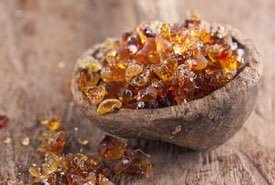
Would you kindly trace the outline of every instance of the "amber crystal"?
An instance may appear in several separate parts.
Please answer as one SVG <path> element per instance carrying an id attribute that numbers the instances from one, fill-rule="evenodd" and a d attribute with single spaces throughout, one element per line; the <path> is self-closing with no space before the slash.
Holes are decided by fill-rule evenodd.
<path id="1" fill-rule="evenodd" d="M 53 119 L 49 121 L 48 125 L 48 129 L 52 131 L 54 131 L 60 128 L 60 120 L 56 119 Z"/>
<path id="2" fill-rule="evenodd" d="M 117 175 L 121 174 L 122 173 L 126 173 L 135 175 L 139 175 L 147 177 L 147 178 L 151 176 L 153 172 L 153 168 L 151 162 L 149 161 L 147 156 L 139 150 L 128 149 L 124 156 L 115 166 L 114 170 Z"/>
<path id="3" fill-rule="evenodd" d="M 114 185 L 114 183 L 113 183 L 107 178 L 105 176 L 101 174 L 99 174 L 97 183 L 99 184 L 97 185 Z"/>
<path id="4" fill-rule="evenodd" d="M 5 127 L 8 123 L 9 122 L 9 118 L 5 115 L 0 115 L 0 129 Z"/>
<path id="5" fill-rule="evenodd" d="M 93 87 L 89 87 L 86 92 L 87 97 L 89 100 L 91 104 L 96 105 L 98 104 L 103 100 L 106 93 L 105 87 L 101 86 L 97 86 Z"/>
<path id="6" fill-rule="evenodd" d="M 44 132 L 40 139 L 42 143 L 39 149 L 39 151 L 43 152 L 44 153 L 57 154 L 61 154 L 63 151 L 66 143 L 65 140 L 65 132 L 63 131 L 59 131 L 61 132 Z"/>
<path id="7" fill-rule="evenodd" d="M 126 149 L 127 145 L 125 143 L 116 138 L 110 136 L 106 136 L 101 142 L 99 145 L 98 150 L 99 155 L 100 155 L 105 158 L 113 160 L 120 159 L 122 158 L 127 148 Z"/>
<path id="8" fill-rule="evenodd" d="M 117 99 L 106 99 L 102 101 L 99 105 L 97 111 L 98 114 L 104 114 L 115 111 L 115 110 L 119 109 L 122 105 L 122 103 Z"/>

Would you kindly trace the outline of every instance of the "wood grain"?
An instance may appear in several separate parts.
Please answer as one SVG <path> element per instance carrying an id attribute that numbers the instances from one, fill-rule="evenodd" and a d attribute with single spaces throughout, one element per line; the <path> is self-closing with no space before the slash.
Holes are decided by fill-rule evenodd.
<path id="1" fill-rule="evenodd" d="M 168 21 L 176 21 L 184 18 L 188 9 L 198 9 L 206 20 L 230 24 L 238 28 L 254 40 L 262 55 L 264 63 L 264 80 L 258 100 L 257 108 L 247 121 L 244 127 L 229 141 L 224 145 L 210 152 L 198 153 L 183 150 L 179 148 L 165 143 L 139 140 L 131 140 L 132 145 L 141 147 L 148 153 L 152 155 L 152 161 L 155 167 L 154 177 L 150 180 L 138 179 L 123 177 L 117 180 L 117 184 L 179 184 L 218 185 L 223 184 L 230 185 L 247 184 L 270 185 L 275 184 L 275 98 L 274 92 L 275 87 L 274 58 L 275 27 L 273 23 L 275 15 L 275 2 L 271 0 L 245 0 L 241 1 L 203 0 L 198 1 L 184 0 L 180 1 L 174 0 L 83 0 L 79 1 L 71 0 L 0 0 L 0 7 L 0 84 L 0 114 L 6 114 L 11 118 L 11 122 L 7 128 L 0 130 L 0 184 L 12 184 L 16 185 L 27 184 L 31 181 L 26 168 L 34 161 L 39 159 L 36 149 L 38 144 L 36 138 L 40 131 L 38 120 L 45 116 L 58 116 L 62 118 L 66 130 L 72 131 L 75 126 L 81 129 L 72 135 L 88 138 L 93 148 L 105 134 L 92 125 L 82 128 L 89 123 L 75 106 L 72 101 L 69 85 L 73 66 L 78 56 L 92 45 L 101 42 L 107 37 L 117 36 L 121 32 L 130 28 L 141 21 L 157 19 Z M 26 136 L 30 137 L 32 143 L 28 146 L 21 146 L 21 140 Z M 9 145 L 5 145 L 2 141 L 7 137 L 11 137 L 13 142 Z M 60 67 L 62 63 L 66 64 L 64 68 Z"/>

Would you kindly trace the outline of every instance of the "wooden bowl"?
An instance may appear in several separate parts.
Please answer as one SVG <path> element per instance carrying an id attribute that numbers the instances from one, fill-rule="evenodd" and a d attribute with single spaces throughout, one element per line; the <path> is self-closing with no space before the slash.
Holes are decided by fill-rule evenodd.
<path id="1" fill-rule="evenodd" d="M 139 109 L 135 110 L 129 109 L 121 109 L 117 112 L 104 115 L 97 115 L 95 106 L 90 105 L 87 99 L 79 89 L 76 83 L 76 72 L 78 68 L 78 62 L 76 65 L 72 82 L 72 91 L 75 102 L 91 122 L 110 134 L 126 138 L 142 138 L 156 140 L 160 140 L 174 144 L 183 147 L 195 150 L 207 150 L 215 148 L 222 144 L 235 134 L 243 125 L 245 121 L 251 113 L 255 106 L 256 99 L 261 81 L 262 73 L 262 63 L 256 50 L 252 42 L 243 35 L 237 30 L 231 27 L 227 27 L 234 39 L 242 46 L 245 51 L 245 59 L 247 66 L 231 81 L 223 87 L 202 98 L 180 105 L 154 109 Z M 101 45 L 97 45 L 87 52 L 91 55 Z"/>

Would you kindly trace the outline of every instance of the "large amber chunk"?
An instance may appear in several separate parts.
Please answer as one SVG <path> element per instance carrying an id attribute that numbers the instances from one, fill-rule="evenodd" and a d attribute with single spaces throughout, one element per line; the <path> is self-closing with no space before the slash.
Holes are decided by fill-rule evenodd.
<path id="1" fill-rule="evenodd" d="M 140 109 L 141 108 L 157 108 L 181 104 L 190 101 L 201 98 L 222 87 L 236 76 L 245 65 L 244 60 L 244 51 L 241 47 L 224 27 L 219 25 L 212 25 L 201 19 L 200 16 L 193 12 L 187 20 L 177 23 L 165 23 L 161 22 L 143 23 L 139 25 L 131 31 L 122 34 L 122 38 L 117 40 L 112 40 L 108 39 L 91 57 L 86 54 L 80 59 L 79 64 L 80 70 L 78 70 L 77 81 L 79 88 L 94 106 L 98 106 L 97 113 L 104 114 L 112 112 L 117 109 L 124 108 Z M 101 86 L 106 88 L 100 92 Z"/>
<path id="2" fill-rule="evenodd" d="M 122 158 L 127 148 L 126 147 L 127 145 L 123 142 L 115 138 L 110 136 L 106 136 L 101 142 L 98 148 L 98 152 L 101 156 L 111 160 L 120 159 Z"/>
<path id="3" fill-rule="evenodd" d="M 126 173 L 135 175 L 139 175 L 147 177 L 149 177 L 152 175 L 153 171 L 153 167 L 147 156 L 139 150 L 135 150 L 129 149 L 125 154 L 123 158 L 117 163 L 114 169 L 115 173 L 118 175 L 120 175 L 122 173 Z"/>
<path id="4" fill-rule="evenodd" d="M 63 151 L 66 143 L 65 142 L 65 132 L 63 131 L 59 131 L 61 132 L 52 133 L 54 132 L 46 132 L 42 135 L 40 139 L 41 139 L 42 144 L 38 150 L 44 153 L 57 154 L 61 154 Z"/>
<path id="5" fill-rule="evenodd" d="M 99 105 L 97 111 L 98 114 L 104 114 L 115 111 L 117 109 L 121 108 L 122 104 L 118 99 L 106 99 L 102 101 Z"/>
<path id="6" fill-rule="evenodd" d="M 106 93 L 106 91 L 104 87 L 102 86 L 98 86 L 94 87 L 91 87 L 87 89 L 86 93 L 87 97 L 89 100 L 91 104 L 96 105 L 98 104 L 103 100 Z"/>

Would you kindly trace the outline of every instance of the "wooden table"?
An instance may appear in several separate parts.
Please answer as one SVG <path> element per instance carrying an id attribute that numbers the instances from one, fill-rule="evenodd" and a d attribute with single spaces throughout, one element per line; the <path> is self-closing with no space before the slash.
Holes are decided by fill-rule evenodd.
<path id="1" fill-rule="evenodd" d="M 254 40 L 262 55 L 264 63 L 264 79 L 258 99 L 257 107 L 244 126 L 232 139 L 222 146 L 210 152 L 186 152 L 174 146 L 159 142 L 140 141 L 138 146 L 142 148 L 148 153 L 152 155 L 152 161 L 155 167 L 155 173 L 152 181 L 123 178 L 116 183 L 123 184 L 159 184 L 168 185 L 172 184 L 231 185 L 251 184 L 266 185 L 275 184 L 275 75 L 274 71 L 275 45 L 275 0 L 234 0 L 230 1 L 214 0 L 203 0 L 197 1 L 185 0 L 80 0 L 0 0 L 0 85 L 0 114 L 6 114 L 12 119 L 7 128 L 0 130 L 0 184 L 9 184 L 20 185 L 30 183 L 30 177 L 27 171 L 28 166 L 33 162 L 39 159 L 36 149 L 39 143 L 36 139 L 41 128 L 38 122 L 41 117 L 57 116 L 62 118 L 64 129 L 72 131 L 75 126 L 79 128 L 78 134 L 83 137 L 88 138 L 93 148 L 105 134 L 96 128 L 85 119 L 72 101 L 69 85 L 73 66 L 78 56 L 93 44 L 103 41 L 105 37 L 115 36 L 142 21 L 156 19 L 167 21 L 177 21 L 185 18 L 185 14 L 188 9 L 198 9 L 206 20 L 234 25 Z M 24 146 L 20 143 L 24 137 L 29 137 L 31 141 L 30 146 Z M 2 141 L 7 137 L 11 137 L 12 143 L 6 146 Z"/>

